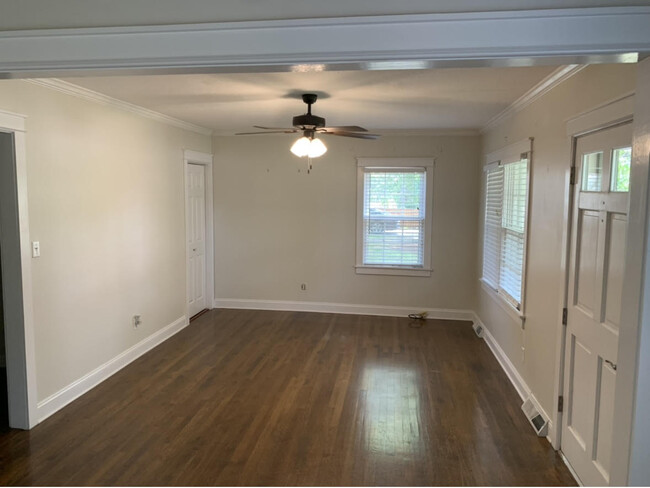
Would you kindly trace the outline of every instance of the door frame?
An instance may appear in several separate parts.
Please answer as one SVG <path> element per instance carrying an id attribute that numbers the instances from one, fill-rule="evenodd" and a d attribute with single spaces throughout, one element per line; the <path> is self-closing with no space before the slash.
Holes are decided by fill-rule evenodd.
<path id="1" fill-rule="evenodd" d="M 30 239 L 29 230 L 25 116 L 0 110 L 0 132 L 12 134 L 14 145 L 13 164 L 0 167 L 0 215 L 0 242 L 3 277 L 2 281 L 4 302 L 6 357 L 8 392 L 9 422 L 12 428 L 29 429 L 38 424 L 37 409 L 36 363 L 35 349 Z"/>
<path id="2" fill-rule="evenodd" d="M 571 183 L 571 175 L 578 173 L 575 161 L 578 138 L 627 123 L 633 123 L 634 107 L 634 91 L 573 117 L 566 122 L 566 132 L 568 139 L 570 159 L 565 178 L 565 196 L 564 201 L 562 247 L 561 273 L 563 278 L 561 300 L 557 325 L 556 344 L 556 360 L 554 368 L 554 399 L 566 395 L 564 381 L 565 353 L 567 328 L 563 323 L 563 310 L 568 307 L 569 279 L 571 260 L 571 236 L 573 223 L 574 197 L 578 182 Z M 560 450 L 562 446 L 562 428 L 563 414 L 556 406 L 553 411 L 552 426 L 549 439 L 556 450 Z M 615 455 L 612 459 L 611 473 L 619 472 L 623 464 L 627 467 L 627 458 L 623 459 Z M 626 282 L 630 281 L 628 277 L 628 270 L 634 266 L 640 267 L 639 256 L 633 256 L 631 261 L 626 254 Z M 638 239 L 639 235 L 629 226 L 627 236 L 628 240 Z M 639 186 L 634 187 L 636 196 L 641 192 L 645 195 L 648 185 Z M 630 352 L 621 351 L 622 346 L 619 341 L 619 357 Z M 616 419 L 614 419 L 614 430 L 618 428 Z M 632 201 L 632 187 L 629 200 Z"/>
<path id="3" fill-rule="evenodd" d="M 184 187 L 185 213 L 185 252 L 186 286 L 185 314 L 189 322 L 189 309 L 188 305 L 190 288 L 189 283 L 189 267 L 187 264 L 189 232 L 189 227 L 187 221 L 187 212 L 189 201 L 187 190 L 188 172 L 188 168 L 189 164 L 203 165 L 205 169 L 205 186 L 206 246 L 205 272 L 206 286 L 206 305 L 208 309 L 213 308 L 214 300 L 214 232 L 213 209 L 213 155 L 192 150 L 185 149 L 183 152 L 183 168 L 184 176 L 183 183 Z"/>

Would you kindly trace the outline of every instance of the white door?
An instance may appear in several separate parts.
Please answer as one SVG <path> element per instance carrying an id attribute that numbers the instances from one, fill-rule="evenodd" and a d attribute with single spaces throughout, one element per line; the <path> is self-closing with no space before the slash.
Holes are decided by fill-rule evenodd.
<path id="1" fill-rule="evenodd" d="M 188 313 L 190 318 L 206 308 L 206 263 L 205 254 L 206 250 L 205 175 L 205 166 L 196 164 L 188 164 L 187 168 L 186 189 L 187 198 L 186 219 L 188 285 Z"/>
<path id="2" fill-rule="evenodd" d="M 618 344 L 629 198 L 629 175 L 631 155 L 632 125 L 628 124 L 578 138 L 575 163 L 577 168 L 571 247 L 565 365 L 565 407 L 562 430 L 562 449 L 584 485 L 608 485 L 609 481 L 612 442 L 612 428 Z"/>

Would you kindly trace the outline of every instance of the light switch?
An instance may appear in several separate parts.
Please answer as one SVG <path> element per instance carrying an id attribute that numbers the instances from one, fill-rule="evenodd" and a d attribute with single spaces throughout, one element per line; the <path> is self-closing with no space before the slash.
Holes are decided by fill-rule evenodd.
<path id="1" fill-rule="evenodd" d="M 32 244 L 32 257 L 35 258 L 40 257 L 40 245 L 39 241 L 33 241 Z"/>

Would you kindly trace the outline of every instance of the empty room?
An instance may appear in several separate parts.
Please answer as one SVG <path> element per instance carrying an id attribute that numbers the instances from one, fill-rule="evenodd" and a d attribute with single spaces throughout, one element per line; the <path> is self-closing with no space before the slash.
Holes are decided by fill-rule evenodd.
<path id="1" fill-rule="evenodd" d="M 409 2 L 356 5 L 344 2 L 223 2 L 221 10 L 202 1 L 118 2 L 124 9 L 62 0 L 56 9 L 39 0 L 2 5 L 0 41 L 0 485 L 246 485 L 250 486 L 465 485 L 648 485 L 650 352 L 648 202 L 650 151 L 650 2 L 489 2 Z"/>

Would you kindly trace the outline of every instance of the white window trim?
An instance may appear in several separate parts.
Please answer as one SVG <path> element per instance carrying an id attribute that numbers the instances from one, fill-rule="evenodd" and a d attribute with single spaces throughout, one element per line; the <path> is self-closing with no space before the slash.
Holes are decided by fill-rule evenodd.
<path id="1" fill-rule="evenodd" d="M 482 277 L 483 267 L 483 261 L 480 269 L 481 275 L 480 282 L 484 291 L 494 300 L 515 320 L 520 320 L 523 326 L 525 319 L 526 290 L 527 274 L 527 258 L 529 242 L 529 226 L 531 191 L 531 181 L 533 150 L 532 146 L 534 138 L 530 137 L 504 147 L 485 156 L 485 161 L 482 172 L 486 173 L 496 165 L 503 165 L 516 162 L 520 160 L 523 153 L 528 153 L 527 190 L 526 215 L 524 233 L 524 250 L 522 268 L 522 285 L 520 305 L 518 310 L 508 298 L 507 298 Z M 483 199 L 485 199 L 486 185 L 485 177 L 483 180 Z M 481 250 L 481 257 L 484 258 L 484 247 Z M 483 210 L 483 217 L 485 217 L 485 207 Z"/>
<path id="2" fill-rule="evenodd" d="M 355 269 L 357 274 L 387 275 L 429 277 L 432 271 L 431 264 L 432 245 L 431 247 L 432 234 L 433 186 L 434 158 L 357 158 L 357 225 L 356 248 L 356 262 Z M 423 267 L 363 265 L 363 201 L 364 169 L 373 167 L 382 168 L 419 167 L 425 168 L 426 180 L 426 196 L 424 261 Z"/>

